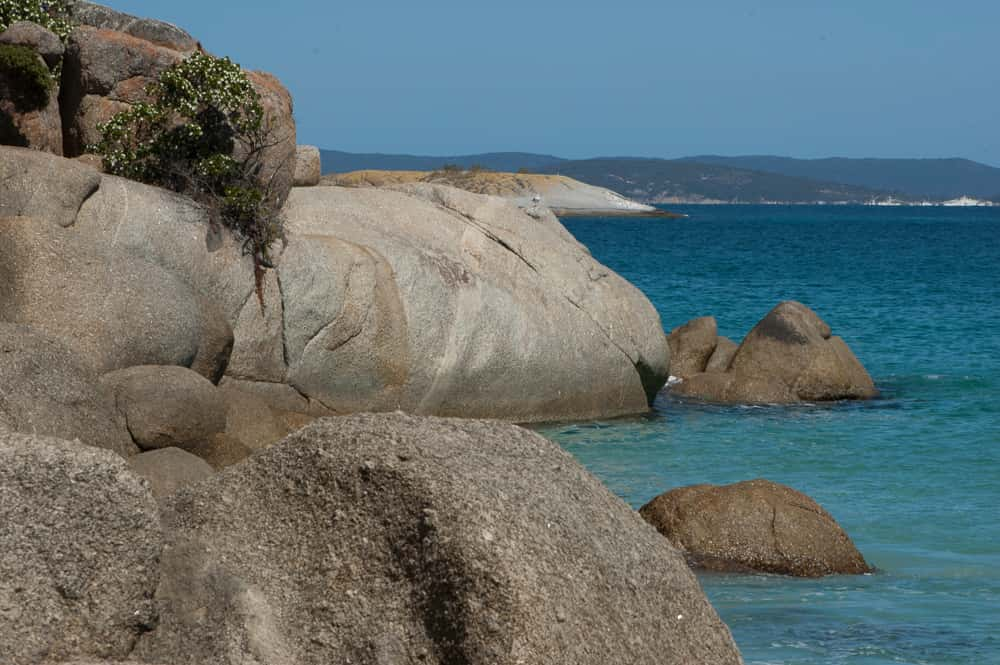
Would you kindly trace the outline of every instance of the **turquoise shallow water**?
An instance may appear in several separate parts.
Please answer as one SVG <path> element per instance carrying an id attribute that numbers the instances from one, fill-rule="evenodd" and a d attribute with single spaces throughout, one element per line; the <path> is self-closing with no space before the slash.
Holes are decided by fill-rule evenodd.
<path id="1" fill-rule="evenodd" d="M 884 396 L 873 402 L 787 408 L 716 407 L 681 403 L 661 394 L 653 414 L 639 418 L 546 426 L 540 431 L 561 444 L 635 508 L 669 488 L 701 482 L 726 483 L 763 476 L 807 492 L 835 516 L 879 573 L 869 576 L 798 580 L 769 576 L 702 575 L 701 583 L 735 636 L 747 663 L 876 665 L 885 663 L 1000 664 L 1000 209 L 924 209 L 691 206 L 688 220 L 570 219 L 565 225 L 603 262 L 639 286 L 656 305 L 667 329 L 700 315 L 715 314 L 721 333 L 736 341 L 780 299 L 797 299 L 814 308 L 849 344 L 874 377 Z"/>

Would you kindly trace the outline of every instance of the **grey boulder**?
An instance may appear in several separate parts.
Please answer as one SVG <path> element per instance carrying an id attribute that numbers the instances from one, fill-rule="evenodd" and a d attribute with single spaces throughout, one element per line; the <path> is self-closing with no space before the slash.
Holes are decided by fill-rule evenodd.
<path id="1" fill-rule="evenodd" d="M 684 553 L 695 567 L 719 571 L 754 571 L 804 577 L 815 577 L 834 574 L 860 574 L 870 572 L 870 568 L 847 534 L 821 506 L 804 494 L 786 486 L 762 479 L 724 486 L 698 485 L 676 489 L 659 496 L 640 509 L 640 514 Z"/>
<path id="2" fill-rule="evenodd" d="M 16 21 L 8 26 L 6 30 L 0 33 L 0 44 L 25 46 L 30 48 L 43 58 L 48 67 L 55 67 L 65 52 L 65 48 L 58 36 L 42 26 L 29 21 Z"/>
<path id="3" fill-rule="evenodd" d="M 878 392 L 870 376 L 842 339 L 832 336 L 830 327 L 813 311 L 801 303 L 788 300 L 775 307 L 748 334 L 732 358 L 726 371 L 697 374 L 670 388 L 673 394 L 707 401 L 730 403 L 787 403 L 874 398 Z"/>
<path id="4" fill-rule="evenodd" d="M 199 49 L 200 45 L 191 35 L 174 25 L 160 20 L 136 17 L 113 9 L 109 7 L 83 0 L 72 0 L 68 3 L 73 21 L 78 24 L 125 33 L 156 45 L 187 53 L 193 52 Z"/>
<path id="5" fill-rule="evenodd" d="M 58 440 L 13 433 L 0 429 L 0 574 L 0 653 L 7 665 L 28 665 L 50 660 L 58 662 L 78 657 L 119 660 L 130 654 L 139 635 L 155 626 L 156 615 L 152 597 L 157 585 L 157 568 L 162 545 L 157 506 L 145 483 L 129 472 L 127 463 L 113 453 Z"/>
<path id="6" fill-rule="evenodd" d="M 670 349 L 670 356 L 671 360 L 670 371 L 671 375 L 683 379 L 705 371 L 708 362 L 716 348 L 717 340 L 717 324 L 714 317 L 707 316 L 694 319 L 672 330 L 667 338 Z"/>
<path id="7" fill-rule="evenodd" d="M 101 377 L 101 383 L 108 392 L 114 396 L 114 402 L 137 446 L 144 450 L 174 447 L 187 450 L 198 447 L 226 429 L 226 403 L 215 385 L 192 370 L 175 366 L 136 366 L 106 374 Z"/>
<path id="8" fill-rule="evenodd" d="M 554 443 L 514 426 L 494 422 L 424 419 L 401 415 L 362 415 L 318 421 L 272 448 L 167 499 L 162 511 L 168 537 L 159 592 L 160 626 L 143 637 L 132 657 L 175 665 L 260 662 L 272 665 L 311 663 L 566 663 L 575 665 L 741 663 L 735 645 L 680 555 L 660 536 Z"/>
<path id="9" fill-rule="evenodd" d="M 81 364 L 75 355 L 62 343 L 34 329 L 24 326 L 0 322 L 0 418 L 10 430 L 70 440 L 77 439 L 90 446 L 109 449 L 122 456 L 133 455 L 137 450 L 124 426 L 118 421 L 111 399 L 98 385 L 96 376 L 91 369 Z"/>
<path id="10" fill-rule="evenodd" d="M 716 346 L 705 367 L 704 372 L 724 372 L 728 370 L 732 361 L 739 347 L 740 346 L 726 337 L 720 336 L 717 340 Z"/>
<path id="11" fill-rule="evenodd" d="M 535 220 L 505 200 L 434 185 L 411 185 L 392 190 L 329 187 L 293 189 L 285 210 L 290 241 L 279 266 L 290 385 L 336 411 L 399 409 L 424 414 L 493 417 L 520 421 L 603 416 L 642 412 L 668 377 L 669 351 L 657 312 L 639 290 L 599 263 L 548 212 Z"/>

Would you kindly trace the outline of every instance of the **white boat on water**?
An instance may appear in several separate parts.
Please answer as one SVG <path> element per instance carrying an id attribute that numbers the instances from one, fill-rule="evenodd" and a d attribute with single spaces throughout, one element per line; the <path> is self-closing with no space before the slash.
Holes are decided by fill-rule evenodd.
<path id="1" fill-rule="evenodd" d="M 958 198 L 942 202 L 941 205 L 948 207 L 990 207 L 994 205 L 991 201 L 987 201 L 976 199 L 967 196 L 963 196 Z"/>

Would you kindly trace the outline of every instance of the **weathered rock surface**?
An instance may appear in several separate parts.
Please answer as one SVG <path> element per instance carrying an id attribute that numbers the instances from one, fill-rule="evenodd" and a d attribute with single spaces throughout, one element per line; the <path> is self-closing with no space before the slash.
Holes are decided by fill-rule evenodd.
<path id="1" fill-rule="evenodd" d="M 642 412 L 666 379 L 670 353 L 655 309 L 637 289 L 596 261 L 550 214 L 533 219 L 505 201 L 438 186 L 418 185 L 399 191 L 296 187 L 287 208 L 289 244 L 265 279 L 263 311 L 254 294 L 252 262 L 232 235 L 211 230 L 204 210 L 184 197 L 94 171 L 83 164 L 30 151 L 0 147 L 0 252 L 0 319 L 32 325 L 61 340 L 99 373 L 140 365 L 190 366 L 214 382 L 226 366 L 229 380 L 239 380 L 277 409 L 317 415 L 368 410 L 500 418 L 521 421 L 600 417 Z M 14 216 L 37 213 L 42 221 Z"/>
<path id="2" fill-rule="evenodd" d="M 676 489 L 659 496 L 640 509 L 640 514 L 683 552 L 694 566 L 719 571 L 757 571 L 794 576 L 813 577 L 835 574 L 862 574 L 871 570 L 848 536 L 828 513 L 808 496 L 786 486 L 762 479 L 724 486 L 698 485 Z"/>
<path id="3" fill-rule="evenodd" d="M 667 338 L 670 349 L 671 364 L 670 369 L 671 375 L 683 379 L 705 371 L 707 364 L 717 346 L 717 324 L 714 317 L 708 316 L 694 319 L 672 330 Z"/>
<path id="4" fill-rule="evenodd" d="M 200 44 L 185 31 L 172 24 L 155 19 L 135 17 L 102 5 L 82 0 L 70 0 L 69 6 L 72 19 L 78 24 L 125 33 L 163 47 L 186 53 L 194 52 L 200 48 Z"/>
<path id="5" fill-rule="evenodd" d="M 296 126 L 293 114 L 293 101 L 290 93 L 276 77 L 266 72 L 254 71 L 246 71 L 247 77 L 260 96 L 260 102 L 264 112 L 264 126 L 268 133 L 268 146 L 262 153 L 261 171 L 259 179 L 263 187 L 281 204 L 285 202 L 293 185 L 297 162 L 296 153 L 297 143 Z M 237 153 L 237 157 L 243 156 Z"/>
<path id="6" fill-rule="evenodd" d="M 0 322 L 0 418 L 11 430 L 70 440 L 77 439 L 87 445 L 111 450 L 123 456 L 133 455 L 137 450 L 124 426 L 117 420 L 111 398 L 98 386 L 96 375 L 79 361 L 65 345 L 29 327 Z"/>
<path id="7" fill-rule="evenodd" d="M 751 330 L 732 358 L 727 371 L 697 374 L 671 388 L 673 394 L 716 402 L 741 403 L 791 403 L 803 401 L 828 401 L 848 399 L 866 399 L 876 397 L 878 392 L 870 376 L 840 337 L 832 337 L 830 326 L 804 304 L 787 300 L 777 306 Z"/>
<path id="8" fill-rule="evenodd" d="M 641 412 L 668 376 L 669 352 L 657 313 L 639 291 L 593 259 L 549 213 L 533 220 L 507 201 L 435 185 L 407 185 L 396 191 L 329 187 L 293 189 L 286 211 L 290 242 L 278 270 L 285 301 L 285 332 L 290 384 L 336 411 L 400 409 L 425 414 L 486 416 L 525 421 Z"/>
<path id="9" fill-rule="evenodd" d="M 160 499 L 171 495 L 181 488 L 211 477 L 214 473 L 213 467 L 200 458 L 179 448 L 169 447 L 144 452 L 129 459 L 129 464 L 133 472 L 148 481 L 154 498 Z"/>
<path id="10" fill-rule="evenodd" d="M 145 450 L 174 447 L 186 450 L 197 447 L 226 429 L 226 403 L 221 393 L 212 383 L 192 370 L 175 366 L 135 366 L 101 376 L 101 383 L 113 397 L 117 409 L 121 414 L 136 445 Z"/>
<path id="11" fill-rule="evenodd" d="M 319 421 L 278 445 L 200 484 L 182 490 L 166 501 L 163 518 L 170 542 L 163 559 L 159 627 L 142 639 L 134 656 L 175 665 L 245 663 L 470 663 L 677 664 L 742 662 L 727 632 L 679 554 L 559 447 L 530 432 L 502 423 L 364 415 Z"/>
<path id="12" fill-rule="evenodd" d="M 717 340 L 716 346 L 704 369 L 705 372 L 723 372 L 727 371 L 739 347 L 740 346 L 726 337 L 720 336 Z"/>
<path id="13" fill-rule="evenodd" d="M 321 169 L 321 157 L 319 149 L 315 146 L 299 145 L 296 152 L 296 163 L 294 181 L 294 186 L 299 187 L 309 187 L 318 185 L 322 176 Z"/>
<path id="14" fill-rule="evenodd" d="M 65 51 L 65 47 L 57 35 L 40 25 L 29 21 L 17 21 L 9 25 L 6 30 L 0 32 L 0 44 L 26 46 L 40 55 L 48 67 L 52 68 L 58 64 Z"/>
<path id="15" fill-rule="evenodd" d="M 6 432 L 0 428 L 0 642 L 4 664 L 21 665 L 90 657 L 117 660 L 129 655 L 138 636 L 156 623 L 152 597 L 158 581 L 157 569 L 162 543 L 156 504 L 145 483 L 129 472 L 127 463 L 112 453 L 69 442 Z"/>

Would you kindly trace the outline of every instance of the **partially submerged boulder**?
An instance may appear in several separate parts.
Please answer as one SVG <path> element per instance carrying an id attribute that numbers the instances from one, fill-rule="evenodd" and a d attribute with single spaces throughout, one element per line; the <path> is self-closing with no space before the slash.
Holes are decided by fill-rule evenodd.
<path id="1" fill-rule="evenodd" d="M 155 627 L 156 613 L 152 598 L 158 579 L 158 564 L 162 543 L 157 506 L 145 483 L 128 471 L 128 464 L 113 453 L 68 442 L 8 432 L 0 429 L 0 645 L 4 665 L 27 665 L 49 660 L 59 662 L 77 657 L 119 660 L 130 654 L 139 635 Z"/>
<path id="2" fill-rule="evenodd" d="M 816 577 L 835 574 L 860 574 L 872 571 L 848 536 L 828 513 L 808 496 L 789 487 L 761 479 L 724 486 L 698 485 L 672 490 L 654 499 L 640 509 L 640 514 L 682 551 L 694 567 L 727 572 L 754 571 L 804 577 Z"/>
<path id="3" fill-rule="evenodd" d="M 576 665 L 741 663 L 732 639 L 678 553 L 566 453 L 538 435 L 501 423 L 416 418 L 402 415 L 361 415 L 319 421 L 270 449 L 168 499 L 162 513 L 170 544 L 164 554 L 159 626 L 142 639 L 134 655 L 153 662 L 188 664 L 353 662 L 358 663 L 572 663 Z"/>
<path id="4" fill-rule="evenodd" d="M 832 336 L 830 326 L 804 304 L 787 300 L 777 306 L 751 330 L 730 360 L 726 370 L 695 374 L 670 389 L 672 394 L 713 402 L 732 403 L 760 403 L 781 404 L 805 401 L 829 401 L 849 399 L 869 399 L 877 396 L 878 392 L 870 376 L 842 339 Z"/>
<path id="5" fill-rule="evenodd" d="M 211 382 L 189 369 L 175 366 L 136 366 L 106 374 L 101 379 L 101 383 L 114 397 L 114 402 L 126 424 L 136 445 L 145 450 L 174 447 L 186 450 L 197 448 L 226 429 L 226 403 L 221 393 Z"/>
<path id="6" fill-rule="evenodd" d="M 111 398 L 98 386 L 97 377 L 90 368 L 80 363 L 77 357 L 61 342 L 27 326 L 0 322 L 0 419 L 10 430 L 69 440 L 76 439 L 90 446 L 108 449 L 122 456 L 134 455 L 137 450 L 124 426 L 117 419 Z"/>
<path id="7" fill-rule="evenodd" d="M 718 336 L 715 348 L 708 360 L 704 369 L 705 372 L 724 372 L 728 370 L 739 347 L 740 346 L 726 337 Z"/>
<path id="8" fill-rule="evenodd" d="M 717 345 L 717 324 L 714 317 L 708 316 L 694 319 L 672 330 L 667 338 L 670 349 L 671 364 L 670 369 L 671 375 L 683 379 L 704 371 Z"/>

